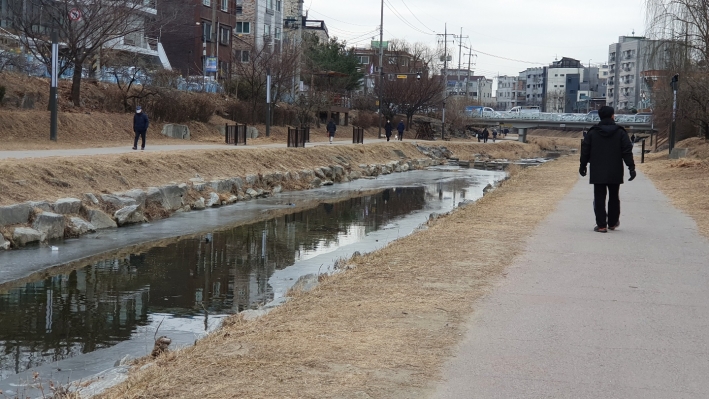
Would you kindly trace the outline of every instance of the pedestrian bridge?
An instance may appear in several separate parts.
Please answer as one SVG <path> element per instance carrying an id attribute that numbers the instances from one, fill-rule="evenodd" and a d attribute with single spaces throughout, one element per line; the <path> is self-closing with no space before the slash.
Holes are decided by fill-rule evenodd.
<path id="1" fill-rule="evenodd" d="M 527 113 L 505 112 L 486 112 L 481 116 L 475 116 L 474 119 L 477 124 L 491 126 L 503 125 L 510 127 L 523 129 L 532 128 L 540 128 L 565 127 L 582 129 L 590 127 L 597 124 L 600 120 L 597 115 L 590 116 L 587 114 L 563 113 Z M 615 122 L 629 130 L 636 130 L 646 131 L 653 130 L 652 115 L 635 115 L 615 114 Z"/>

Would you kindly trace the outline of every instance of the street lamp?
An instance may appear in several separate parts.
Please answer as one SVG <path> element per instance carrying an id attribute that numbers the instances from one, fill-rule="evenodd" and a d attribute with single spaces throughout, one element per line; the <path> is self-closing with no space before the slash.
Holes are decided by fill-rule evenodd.
<path id="1" fill-rule="evenodd" d="M 206 91 L 206 66 L 207 62 L 206 51 L 206 37 L 204 33 L 204 28 L 202 28 L 202 36 L 201 34 L 203 47 L 202 58 L 202 63 L 203 85 L 203 91 Z M 201 26 L 201 22 L 197 21 L 195 26 Z"/>

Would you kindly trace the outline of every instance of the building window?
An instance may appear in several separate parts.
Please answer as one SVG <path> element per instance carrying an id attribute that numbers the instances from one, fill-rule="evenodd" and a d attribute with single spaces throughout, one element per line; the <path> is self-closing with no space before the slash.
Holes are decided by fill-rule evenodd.
<path id="1" fill-rule="evenodd" d="M 281 38 L 281 28 L 277 27 L 276 26 L 274 33 L 274 37 L 276 40 L 280 40 Z"/>
<path id="2" fill-rule="evenodd" d="M 239 5 L 238 4 L 235 8 L 235 14 L 238 15 L 244 14 L 243 13 L 243 6 Z"/>
<path id="3" fill-rule="evenodd" d="M 357 56 L 358 60 L 359 60 L 359 64 L 369 64 L 369 56 Z"/>
<path id="4" fill-rule="evenodd" d="M 282 0 L 276 0 L 276 11 L 282 11 Z"/>
<path id="5" fill-rule="evenodd" d="M 211 0 L 202 0 L 202 4 L 205 6 L 211 6 Z"/>
<path id="6" fill-rule="evenodd" d="M 269 25 L 264 25 L 264 30 L 263 32 L 264 36 L 270 36 L 271 34 L 271 26 Z"/>
<path id="7" fill-rule="evenodd" d="M 236 50 L 235 53 L 235 60 L 239 61 L 240 62 L 245 63 L 249 62 L 250 58 L 250 54 L 248 50 Z"/>
<path id="8" fill-rule="evenodd" d="M 250 22 L 236 22 L 235 32 L 238 34 L 249 34 L 250 32 Z"/>
<path id="9" fill-rule="evenodd" d="M 219 40 L 220 44 L 225 45 L 229 45 L 230 43 L 231 29 L 228 27 L 220 27 L 219 38 Z"/>
<path id="10" fill-rule="evenodd" d="M 202 24 L 203 31 L 202 33 L 204 42 L 205 41 L 210 42 L 212 41 L 212 26 L 211 22 L 207 21 L 202 21 L 201 26 Z"/>
<path id="11" fill-rule="evenodd" d="M 388 59 L 388 63 L 391 65 L 396 65 L 397 63 L 397 57 L 389 57 Z"/>
<path id="12" fill-rule="evenodd" d="M 273 10 L 273 0 L 266 0 L 266 8 L 269 10 Z"/>
<path id="13" fill-rule="evenodd" d="M 228 10 L 228 0 L 221 0 L 221 11 L 223 11 L 227 12 Z"/>

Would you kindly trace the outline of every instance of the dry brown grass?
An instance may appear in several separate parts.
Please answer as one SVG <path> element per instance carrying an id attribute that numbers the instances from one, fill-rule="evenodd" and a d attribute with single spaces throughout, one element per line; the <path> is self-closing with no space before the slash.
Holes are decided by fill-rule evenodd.
<path id="1" fill-rule="evenodd" d="M 302 170 L 339 163 L 336 157 L 344 158 L 355 168 L 362 163 L 381 163 L 402 158 L 393 150 L 401 150 L 405 156 L 413 159 L 424 157 L 411 142 L 385 142 L 365 145 L 335 146 L 321 146 L 305 148 L 251 148 L 236 150 L 195 150 L 77 157 L 0 160 L 0 206 L 32 200 L 54 200 L 65 197 L 82 198 L 84 193 L 117 192 L 130 189 L 164 185 L 173 182 L 186 182 L 197 175 L 207 180 L 276 171 Z M 538 147 L 511 142 L 487 147 L 517 154 L 526 154 L 538 151 Z M 479 151 L 477 144 L 453 144 L 454 152 L 464 154 Z"/>
<path id="2" fill-rule="evenodd" d="M 296 294 L 294 299 L 261 319 L 247 323 L 237 316 L 227 320 L 224 327 L 191 347 L 161 356 L 152 367 L 131 373 L 128 381 L 104 394 L 102 398 L 222 398 L 226 397 L 261 398 L 403 398 L 424 396 L 440 373 L 442 363 L 454 353 L 455 344 L 461 339 L 463 324 L 474 308 L 474 301 L 484 295 L 521 250 L 532 229 L 547 215 L 576 182 L 575 158 L 571 157 L 523 170 L 477 203 L 430 223 L 430 228 L 399 240 L 380 250 L 354 260 L 351 269 L 326 278 L 312 292 Z"/>
<path id="3" fill-rule="evenodd" d="M 669 160 L 666 152 L 647 155 L 645 164 L 638 164 L 639 169 L 643 171 L 655 184 L 661 191 L 671 199 L 673 205 L 690 215 L 696 222 L 700 231 L 705 237 L 709 238 L 709 195 L 707 195 L 707 187 L 709 187 L 709 145 L 705 140 L 693 138 L 678 143 L 677 147 L 690 149 L 689 154 L 690 158 L 675 160 Z"/>

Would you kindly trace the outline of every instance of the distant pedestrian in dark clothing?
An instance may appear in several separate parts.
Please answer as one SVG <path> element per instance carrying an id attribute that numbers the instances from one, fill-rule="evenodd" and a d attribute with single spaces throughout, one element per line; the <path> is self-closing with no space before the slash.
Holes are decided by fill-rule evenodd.
<path id="1" fill-rule="evenodd" d="M 393 127 L 389 119 L 387 121 L 384 127 L 385 129 L 385 133 L 387 141 L 390 141 L 390 138 L 392 134 Z"/>
<path id="2" fill-rule="evenodd" d="M 149 126 L 149 120 L 147 116 L 142 112 L 142 108 L 139 104 L 136 108 L 133 120 L 133 128 L 135 135 L 134 141 L 133 150 L 137 150 L 138 139 L 141 138 L 142 140 L 141 150 L 145 150 L 146 138 L 146 133 Z"/>
<path id="3" fill-rule="evenodd" d="M 400 120 L 397 126 L 398 138 L 399 141 L 403 141 L 403 134 L 405 129 L 405 125 L 403 121 L 404 120 Z"/>
<path id="4" fill-rule="evenodd" d="M 477 132 L 476 136 L 478 140 L 478 142 L 481 142 L 482 137 L 483 133 L 481 132 Z"/>
<path id="5" fill-rule="evenodd" d="M 633 133 L 631 136 L 630 140 L 632 141 L 630 142 L 634 144 L 636 141 L 636 135 Z"/>
<path id="6" fill-rule="evenodd" d="M 489 136 L 489 131 L 486 129 L 484 129 L 483 132 L 483 143 L 487 143 Z"/>
<path id="7" fill-rule="evenodd" d="M 620 208 L 619 189 L 624 177 L 623 161 L 627 167 L 630 176 L 628 180 L 632 181 L 636 176 L 635 166 L 632 151 L 632 144 L 625 129 L 615 124 L 614 117 L 614 109 L 608 106 L 604 106 L 599 109 L 600 122 L 589 129 L 582 143 L 579 172 L 581 176 L 586 176 L 589 161 L 591 165 L 589 182 L 594 185 L 594 209 L 596 220 L 594 231 L 606 233 L 608 229 L 614 230 L 619 227 Z M 606 193 L 608 193 L 608 211 L 606 214 Z"/>
<path id="8" fill-rule="evenodd" d="M 492 138 L 493 136 L 493 142 L 497 141 L 496 140 L 497 135 L 498 133 L 496 129 L 493 129 Z"/>
<path id="9" fill-rule="evenodd" d="M 332 144 L 334 136 L 335 136 L 336 129 L 336 125 L 333 119 L 330 119 L 328 123 L 326 128 L 328 135 L 330 144 Z"/>

